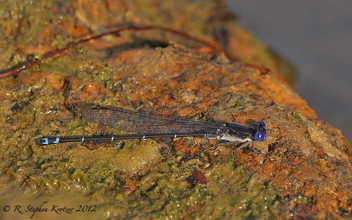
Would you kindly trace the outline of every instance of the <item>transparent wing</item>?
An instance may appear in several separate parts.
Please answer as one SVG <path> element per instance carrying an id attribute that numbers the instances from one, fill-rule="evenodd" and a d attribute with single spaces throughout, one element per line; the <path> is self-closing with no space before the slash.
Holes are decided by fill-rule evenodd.
<path id="1" fill-rule="evenodd" d="M 112 107 L 93 107 L 82 111 L 82 117 L 89 122 L 107 126 L 117 129 L 122 130 L 139 133 L 140 134 L 152 134 L 175 133 L 179 134 L 186 133 L 199 132 L 212 133 L 216 133 L 217 129 L 221 127 L 221 125 L 217 123 L 213 122 L 199 121 L 191 121 L 183 119 L 176 119 L 171 117 L 167 117 L 158 115 L 153 115 L 139 112 L 135 112 Z"/>

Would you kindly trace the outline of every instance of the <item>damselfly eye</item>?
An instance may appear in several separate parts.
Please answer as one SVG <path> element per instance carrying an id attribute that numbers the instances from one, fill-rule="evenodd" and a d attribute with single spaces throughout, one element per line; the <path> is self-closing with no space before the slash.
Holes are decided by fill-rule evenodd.
<path id="1" fill-rule="evenodd" d="M 258 127 L 261 127 L 265 129 L 266 127 L 265 123 L 262 121 L 258 121 L 257 124 Z"/>
<path id="2" fill-rule="evenodd" d="M 260 131 L 256 131 L 254 137 L 255 141 L 261 142 L 262 141 L 266 138 L 266 134 Z"/>

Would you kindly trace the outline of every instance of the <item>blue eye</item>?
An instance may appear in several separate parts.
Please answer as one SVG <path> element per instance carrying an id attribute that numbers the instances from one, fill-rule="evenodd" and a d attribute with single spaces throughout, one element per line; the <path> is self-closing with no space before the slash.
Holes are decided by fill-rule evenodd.
<path id="1" fill-rule="evenodd" d="M 265 130 L 266 126 L 265 123 L 262 121 L 258 121 L 257 124 L 257 126 L 260 126 L 264 128 Z"/>
<path id="2" fill-rule="evenodd" d="M 265 140 L 267 136 L 266 133 L 264 133 L 260 131 L 256 131 L 254 135 L 254 137 L 255 141 L 256 141 L 260 142 Z"/>

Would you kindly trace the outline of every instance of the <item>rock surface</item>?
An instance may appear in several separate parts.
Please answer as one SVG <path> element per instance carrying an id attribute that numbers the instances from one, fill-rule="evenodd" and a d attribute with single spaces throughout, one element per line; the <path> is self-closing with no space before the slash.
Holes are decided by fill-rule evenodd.
<path id="1" fill-rule="evenodd" d="M 329 218 L 352 217 L 351 147 L 340 131 L 320 120 L 312 109 L 290 87 L 294 80 L 293 68 L 258 42 L 246 31 L 236 26 L 231 15 L 223 5 L 214 2 L 172 1 L 102 1 L 98 3 L 83 0 L 70 3 L 47 1 L 23 2 L 11 8 L 11 3 L 1 11 L 1 28 L 7 31 L 2 38 L 0 68 L 5 69 L 26 61 L 27 57 L 34 53 L 42 54 L 61 48 L 71 40 L 118 25 L 128 23 L 169 26 L 210 41 L 216 40 L 241 62 L 231 60 L 222 55 L 215 55 L 203 45 L 162 31 L 131 32 L 90 41 L 26 71 L 0 80 L 0 120 L 3 125 L 0 132 L 1 160 L 0 193 L 2 206 L 28 205 L 48 207 L 49 211 L 35 214 L 46 217 L 58 215 L 52 211 L 53 205 L 70 207 L 82 211 L 64 215 L 81 218 L 88 213 L 90 217 L 153 218 L 247 218 Z M 113 106 L 190 119 L 227 121 L 245 124 L 248 119 L 262 120 L 267 124 L 268 140 L 255 144 L 265 157 L 247 149 L 239 150 L 236 162 L 233 157 L 234 145 L 221 145 L 204 153 L 203 150 L 215 145 L 216 141 L 196 138 L 137 140 L 91 144 L 72 143 L 53 145 L 43 148 L 35 145 L 34 139 L 44 136 L 67 136 L 117 133 L 122 135 L 126 132 L 87 123 L 80 118 L 80 110 L 88 105 Z M 188 180 L 196 169 L 206 177 L 206 184 L 191 184 Z M 264 74 L 255 66 L 251 67 L 243 62 L 265 65 L 272 71 Z M 1 212 L 1 217 L 20 216 L 17 212 Z"/>

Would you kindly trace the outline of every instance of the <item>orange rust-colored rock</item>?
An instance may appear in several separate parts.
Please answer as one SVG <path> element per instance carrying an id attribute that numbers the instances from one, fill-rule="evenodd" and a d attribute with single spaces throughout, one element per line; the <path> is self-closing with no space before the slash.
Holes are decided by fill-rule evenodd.
<path id="1" fill-rule="evenodd" d="M 28 27 L 28 41 L 18 41 L 24 37 L 11 38 L 7 45 L 18 44 L 20 48 L 42 44 L 44 49 L 50 46 L 48 39 L 52 39 L 55 47 L 80 34 L 129 21 L 168 25 L 211 40 L 216 21 L 228 30 L 229 50 L 234 52 L 243 62 L 232 62 L 223 56 L 214 56 L 201 45 L 175 36 L 172 44 L 165 45 L 165 40 L 173 36 L 160 32 L 131 33 L 96 40 L 68 51 L 63 56 L 48 60 L 40 66 L 0 80 L 0 105 L 2 112 L 0 122 L 4 125 L 0 129 L 0 169 L 0 195 L 2 208 L 8 204 L 19 204 L 25 207 L 26 195 L 34 195 L 37 200 L 48 201 L 53 205 L 58 197 L 67 204 L 74 197 L 97 206 L 98 218 L 224 218 L 340 218 L 351 218 L 352 193 L 352 148 L 339 130 L 320 120 L 306 102 L 290 88 L 290 78 L 284 78 L 278 70 L 278 61 L 273 58 L 263 45 L 255 41 L 249 33 L 227 20 L 226 10 L 215 2 L 171 1 L 128 1 L 108 1 L 99 5 L 95 2 L 81 1 L 56 5 L 52 8 L 42 6 L 36 1 L 26 7 L 29 12 L 41 10 L 50 11 L 62 19 L 42 28 L 48 30 L 38 33 L 34 25 L 19 27 L 18 33 L 24 33 Z M 46 135 L 55 136 L 125 134 L 130 132 L 87 123 L 80 118 L 80 109 L 87 105 L 111 106 L 197 120 L 215 120 L 245 124 L 249 119 L 262 120 L 266 123 L 268 138 L 255 146 L 264 156 L 245 148 L 237 152 L 237 161 L 233 156 L 235 144 L 214 146 L 217 141 L 194 138 L 108 141 L 85 146 L 80 143 L 71 143 L 52 145 L 45 148 L 35 145 L 35 139 Z M 206 178 L 207 184 L 192 185 L 186 180 L 195 168 L 201 170 Z M 38 24 L 47 22 L 40 13 L 32 13 L 32 17 L 28 17 L 28 23 Z M 37 51 L 30 48 L 26 50 L 10 50 L 20 61 L 29 51 Z M 255 64 L 269 66 L 272 71 L 265 75 Z"/>
<path id="2" fill-rule="evenodd" d="M 54 74 L 49 74 L 47 77 L 47 79 L 50 85 L 57 91 L 61 90 L 64 84 L 65 77 L 60 75 Z"/>

